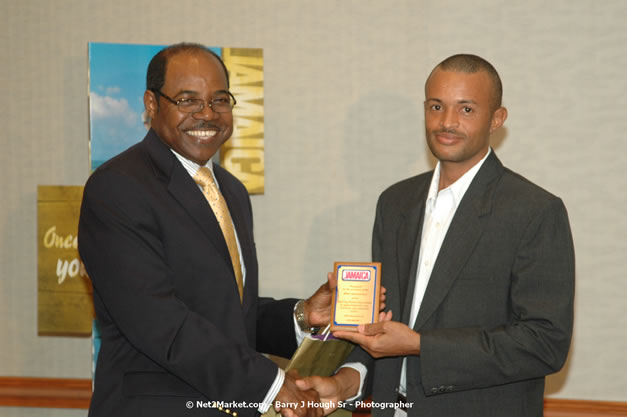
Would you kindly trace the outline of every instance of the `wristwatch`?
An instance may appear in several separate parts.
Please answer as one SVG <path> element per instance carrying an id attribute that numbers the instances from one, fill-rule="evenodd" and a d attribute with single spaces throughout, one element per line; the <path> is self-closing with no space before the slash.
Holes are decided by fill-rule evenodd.
<path id="1" fill-rule="evenodd" d="M 296 304 L 294 308 L 294 314 L 297 324 L 302 331 L 310 333 L 314 333 L 318 331 L 318 327 L 311 327 L 307 320 L 304 309 L 304 300 L 299 300 Z"/>

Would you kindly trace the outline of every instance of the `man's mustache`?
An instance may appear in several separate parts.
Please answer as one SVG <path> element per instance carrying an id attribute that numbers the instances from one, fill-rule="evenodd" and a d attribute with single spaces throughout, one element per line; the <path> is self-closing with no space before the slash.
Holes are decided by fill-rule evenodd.
<path id="1" fill-rule="evenodd" d="M 445 134 L 452 135 L 460 137 L 466 137 L 466 135 L 454 129 L 450 128 L 444 128 L 440 129 L 431 131 L 433 135 Z"/>

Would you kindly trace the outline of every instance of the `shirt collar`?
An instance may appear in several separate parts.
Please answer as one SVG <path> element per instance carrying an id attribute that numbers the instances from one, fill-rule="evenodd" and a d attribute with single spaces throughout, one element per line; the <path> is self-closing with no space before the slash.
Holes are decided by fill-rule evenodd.
<path id="1" fill-rule="evenodd" d="M 174 149 L 170 148 L 172 152 L 181 163 L 187 172 L 193 177 L 195 176 L 197 172 L 202 166 L 184 157 L 175 151 Z M 213 171 L 213 164 L 211 158 L 204 166 L 208 168 L 211 172 L 215 180 L 215 175 Z"/>
<path id="2" fill-rule="evenodd" d="M 477 163 L 465 173 L 456 181 L 448 187 L 438 192 L 441 168 L 441 164 L 438 160 L 431 182 L 427 199 L 427 205 L 432 208 L 438 193 L 446 191 L 452 193 L 454 204 L 456 208 L 470 185 L 472 181 L 483 164 L 492 151 L 490 147 L 485 156 Z"/>
<path id="3" fill-rule="evenodd" d="M 171 148 L 170 148 L 173 153 L 183 166 L 192 178 L 194 178 L 196 174 L 201 167 L 202 166 L 184 157 L 175 151 Z M 213 168 L 213 163 L 211 158 L 204 166 L 210 170 L 211 174 L 218 189 L 220 189 L 220 185 L 215 175 Z"/>

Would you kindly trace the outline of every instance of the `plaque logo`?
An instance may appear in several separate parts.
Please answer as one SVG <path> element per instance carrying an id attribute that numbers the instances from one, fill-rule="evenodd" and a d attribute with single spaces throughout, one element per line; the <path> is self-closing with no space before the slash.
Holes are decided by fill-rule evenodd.
<path id="1" fill-rule="evenodd" d="M 354 270 L 346 269 L 342 271 L 342 280 L 347 281 L 369 281 L 371 277 L 370 270 Z"/>

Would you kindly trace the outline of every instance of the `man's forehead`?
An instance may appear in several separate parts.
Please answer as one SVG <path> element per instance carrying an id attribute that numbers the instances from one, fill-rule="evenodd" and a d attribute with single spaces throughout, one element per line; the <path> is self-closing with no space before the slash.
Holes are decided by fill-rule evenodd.
<path id="1" fill-rule="evenodd" d="M 457 93 L 461 95 L 457 99 L 461 101 L 463 100 L 468 101 L 476 99 L 472 96 L 480 96 L 484 94 L 490 95 L 492 86 L 489 76 L 486 71 L 479 71 L 472 73 L 460 71 L 449 71 L 436 68 L 429 77 L 425 85 L 425 99 L 439 98 L 431 95 L 435 93 Z"/>
<path id="2" fill-rule="evenodd" d="M 175 77 L 198 76 L 208 76 L 214 78 L 221 77 L 226 84 L 226 75 L 217 57 L 208 52 L 198 51 L 181 51 L 169 57 L 166 64 L 165 79 L 166 85 L 168 80 Z"/>
<path id="3" fill-rule="evenodd" d="M 453 82 L 454 79 L 457 82 L 466 82 L 471 79 L 482 82 L 489 82 L 490 78 L 488 73 L 484 70 L 480 70 L 475 72 L 459 71 L 455 70 L 446 70 L 436 67 L 430 75 L 424 85 L 428 86 L 432 80 L 436 79 L 440 80 L 445 79 L 449 82 Z"/>

